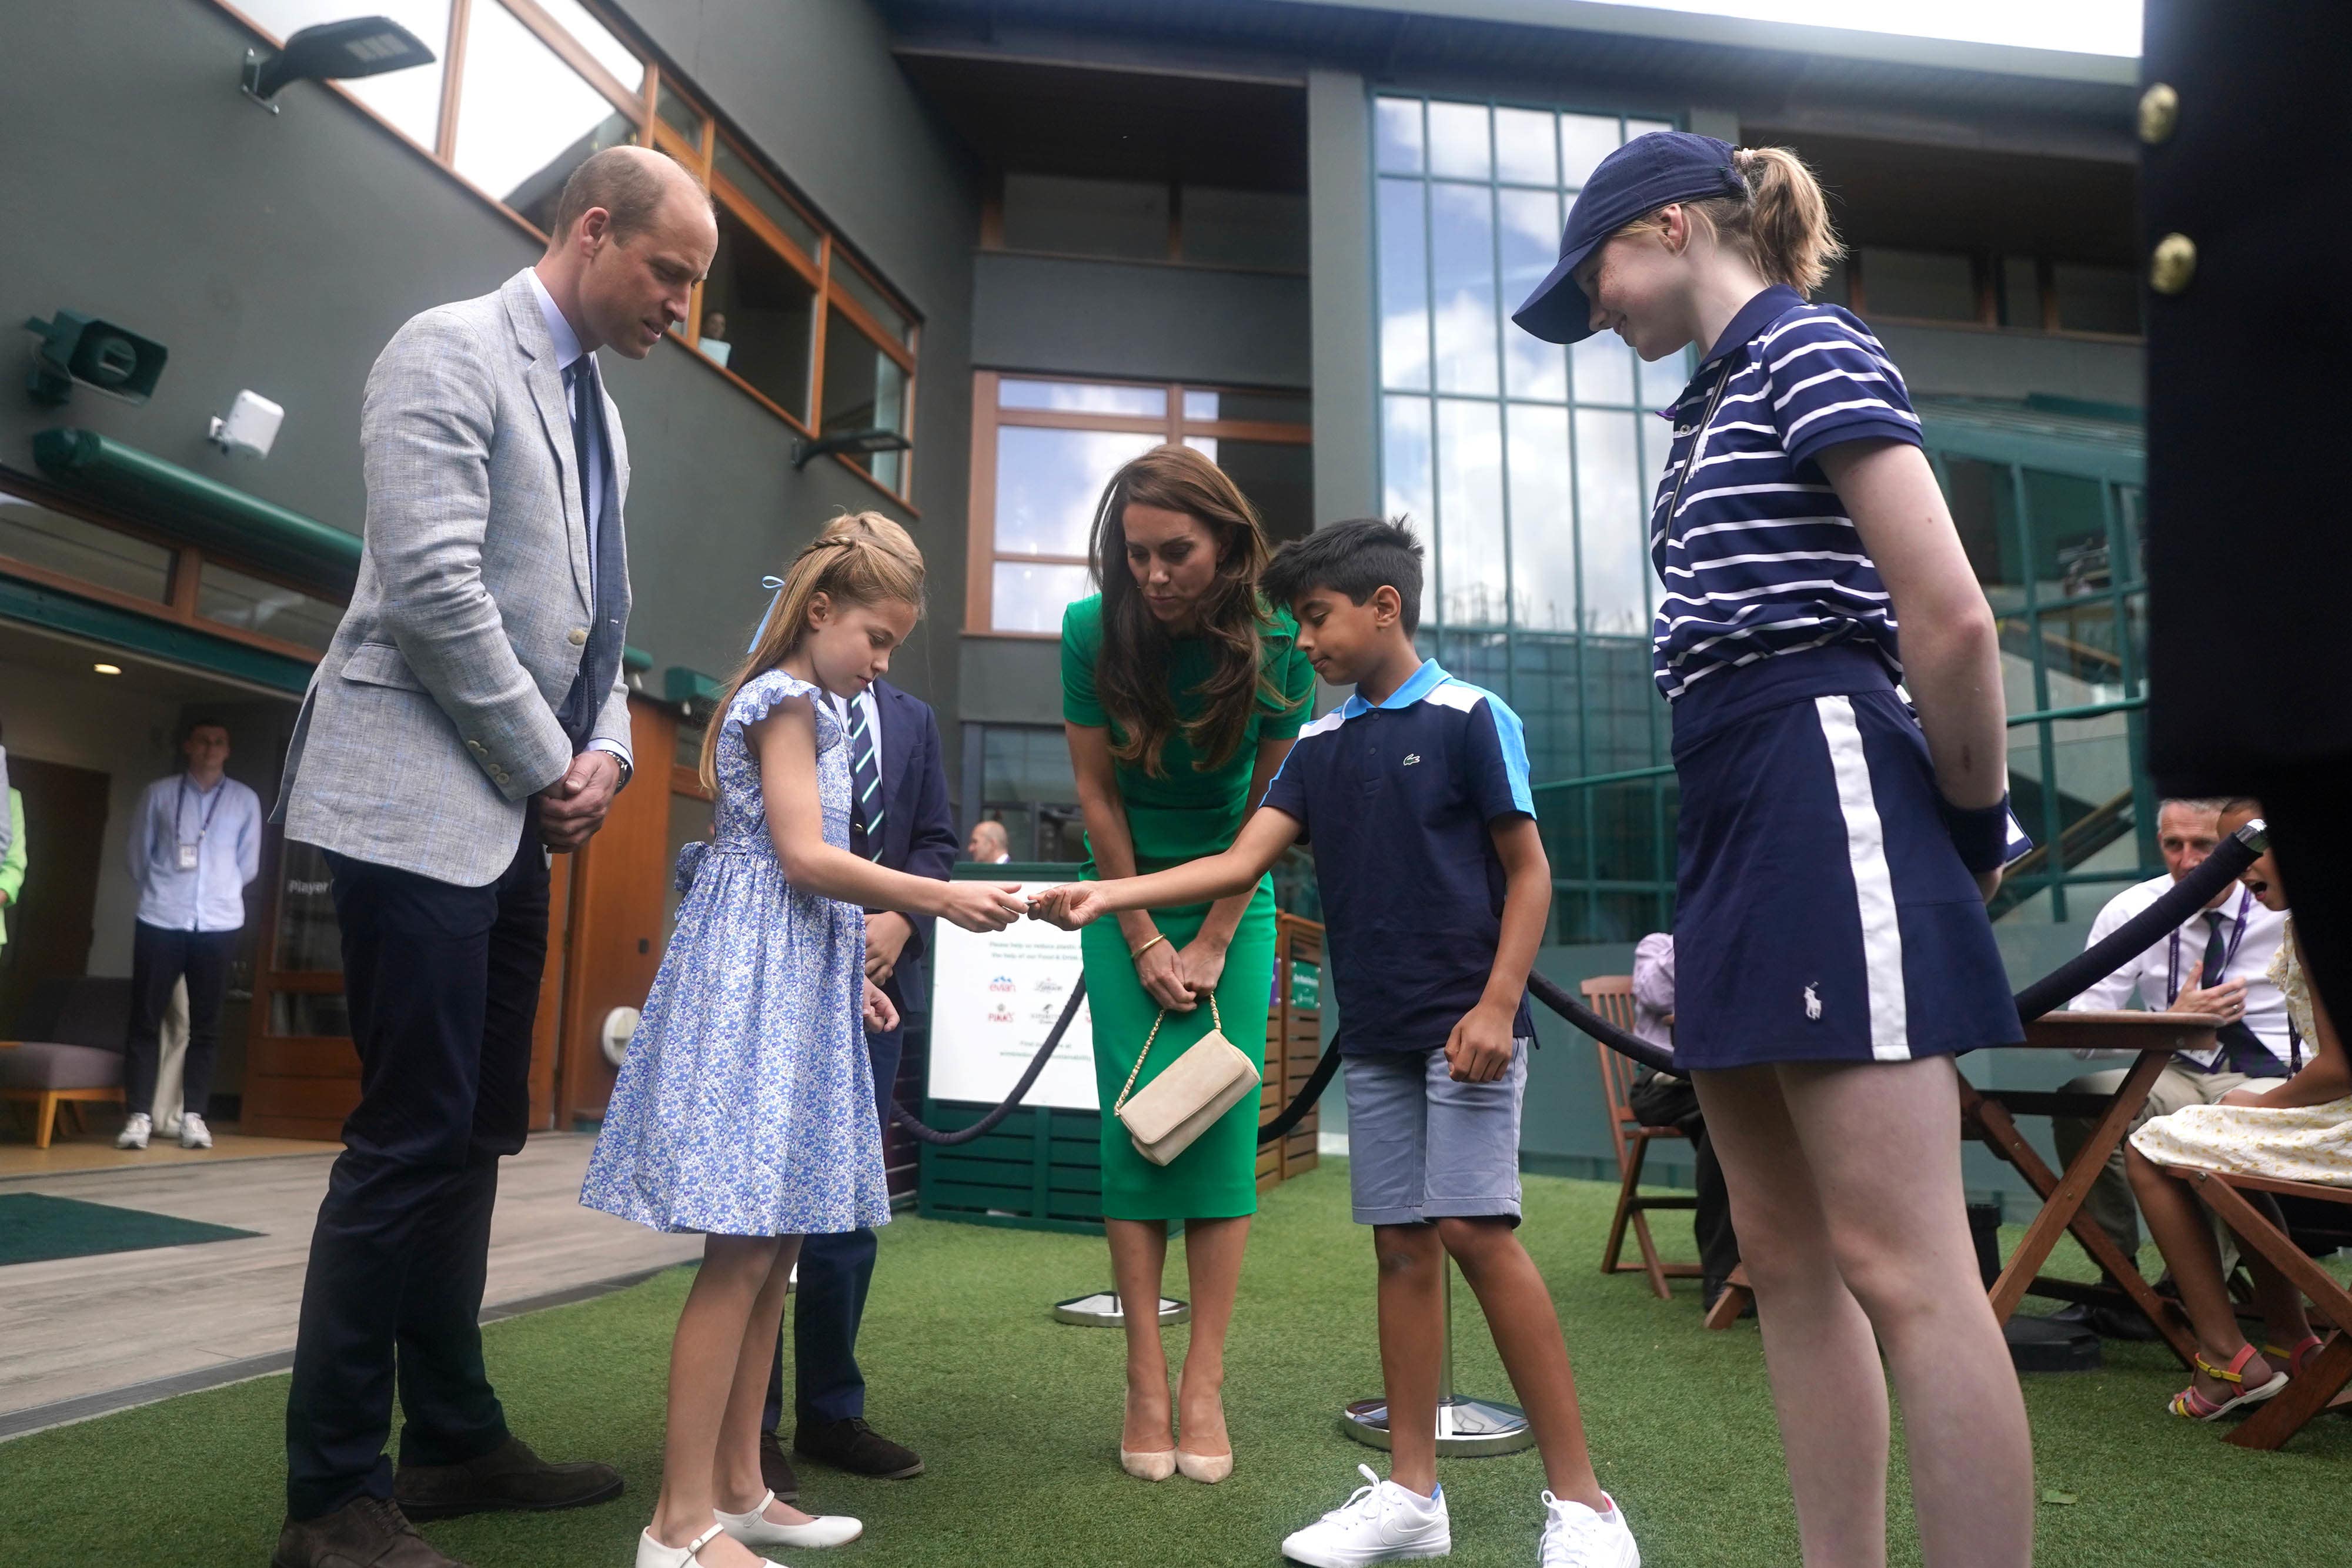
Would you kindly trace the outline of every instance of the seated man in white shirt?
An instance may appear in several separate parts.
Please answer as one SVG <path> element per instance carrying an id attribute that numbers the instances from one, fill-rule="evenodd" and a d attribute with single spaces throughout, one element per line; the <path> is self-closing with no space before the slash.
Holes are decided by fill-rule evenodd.
<path id="1" fill-rule="evenodd" d="M 125 846 L 129 871 L 139 890 L 132 963 L 133 1007 L 126 1045 L 126 1124 L 118 1140 L 119 1148 L 145 1149 L 152 1134 L 161 1022 L 175 986 L 184 976 L 188 988 L 189 1040 L 184 1068 L 181 1147 L 207 1149 L 213 1144 L 205 1120 L 228 969 L 245 919 L 243 890 L 257 874 L 263 817 L 254 790 L 224 774 L 230 749 L 228 730 L 216 720 L 200 719 L 189 726 L 182 748 L 188 768 L 147 788 L 133 816 Z"/>
<path id="2" fill-rule="evenodd" d="M 2190 1105 L 2213 1103 L 2241 1086 L 2262 1091 L 2288 1077 L 2294 1045 L 2284 1001 L 2266 973 L 2282 940 L 2285 916 L 2266 909 L 2234 881 L 2179 928 L 2074 998 L 2071 1009 L 2119 1010 L 2137 1001 L 2145 1009 L 2205 1013 L 2220 1020 L 2216 1050 L 2208 1057 L 2177 1056 L 2161 1073 L 2132 1127 Z M 2141 911 L 2213 852 L 2219 841 L 2220 800 L 2174 799 L 2161 802 L 2157 834 L 2168 873 L 2116 894 L 2094 922 L 2086 946 L 2095 945 Z M 2119 1147 L 2085 1200 L 2084 1210 L 2128 1258 L 2137 1255 L 2138 1220 Z M 2115 1337 L 2152 1337 L 2155 1331 L 2134 1314 L 2127 1323 L 2101 1310 L 2069 1308 L 2058 1315 L 2086 1322 Z M 2094 1127 L 2088 1118 L 2053 1118 L 2053 1137 L 2063 1159 L 2070 1163 Z M 2112 1093 L 2126 1074 L 2125 1067 L 2079 1076 L 2063 1086 L 2067 1092 Z"/>

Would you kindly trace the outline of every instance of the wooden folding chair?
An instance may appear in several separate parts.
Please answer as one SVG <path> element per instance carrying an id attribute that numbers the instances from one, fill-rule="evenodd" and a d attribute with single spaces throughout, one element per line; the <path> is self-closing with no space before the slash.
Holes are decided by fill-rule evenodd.
<path id="1" fill-rule="evenodd" d="M 1696 1209 L 1696 1197 L 1643 1196 L 1638 1190 L 1648 1145 L 1655 1140 L 1683 1138 L 1678 1129 L 1642 1125 L 1629 1106 L 1635 1070 L 1633 1062 L 1603 1046 L 1597 1046 L 1601 1075 L 1607 1099 L 1612 1140 L 1621 1169 L 1621 1188 L 1600 1268 L 1604 1274 L 1629 1270 L 1633 1267 L 1620 1260 L 1629 1222 L 1654 1293 L 1661 1300 L 1672 1300 L 1667 1279 L 1701 1277 L 1699 1264 L 1661 1261 L 1646 1221 L 1645 1210 Z M 1605 1020 L 1630 1032 L 1634 1027 L 1632 978 L 1628 976 L 1602 976 L 1582 980 L 1579 989 L 1590 1007 Z"/>
<path id="2" fill-rule="evenodd" d="M 2168 1173 L 2185 1179 L 2200 1198 L 2236 1233 L 2244 1247 L 2263 1256 L 2305 1295 L 2331 1331 L 2305 1372 L 2224 1438 L 2232 1445 L 2261 1449 L 2278 1449 L 2315 1416 L 2329 1407 L 2352 1406 L 2352 1396 L 2344 1392 L 2352 1376 L 2352 1296 L 2243 1196 L 2243 1191 L 2257 1191 L 2352 1206 L 2352 1188 L 2286 1181 L 2183 1166 L 2162 1166 Z"/>

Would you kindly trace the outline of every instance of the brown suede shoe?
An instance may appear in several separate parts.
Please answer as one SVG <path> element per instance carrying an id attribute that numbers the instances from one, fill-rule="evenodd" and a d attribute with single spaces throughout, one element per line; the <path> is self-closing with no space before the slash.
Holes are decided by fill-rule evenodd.
<path id="1" fill-rule="evenodd" d="M 550 1463 L 540 1458 L 523 1441 L 511 1436 L 501 1447 L 464 1464 L 442 1466 L 403 1465 L 394 1477 L 394 1496 L 402 1511 L 412 1520 L 430 1521 L 494 1511 L 542 1511 L 593 1505 L 621 1495 L 624 1479 L 612 1467 L 593 1462 Z"/>
<path id="2" fill-rule="evenodd" d="M 762 1431 L 760 1440 L 760 1457 L 762 1480 L 774 1493 L 777 1500 L 785 1502 L 793 1502 L 801 1493 L 796 1474 L 784 1451 L 777 1433 Z"/>
<path id="3" fill-rule="evenodd" d="M 272 1568 L 464 1568 L 463 1564 L 436 1550 L 417 1532 L 394 1502 L 364 1495 L 333 1512 L 310 1521 L 286 1521 L 271 1560 Z"/>

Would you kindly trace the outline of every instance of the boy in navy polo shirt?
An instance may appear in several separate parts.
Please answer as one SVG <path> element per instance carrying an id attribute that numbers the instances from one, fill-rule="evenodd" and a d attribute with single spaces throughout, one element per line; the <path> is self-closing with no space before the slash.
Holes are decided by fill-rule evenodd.
<path id="1" fill-rule="evenodd" d="M 1599 1486 L 1588 1456 L 1567 1351 L 1546 1285 L 1515 1233 L 1520 1211 L 1517 1154 L 1531 1026 L 1524 989 L 1552 898 L 1549 870 L 1535 821 L 1520 721 L 1499 698 L 1421 659 L 1413 643 L 1422 585 L 1421 547 L 1402 525 L 1370 518 L 1336 525 L 1283 547 L 1261 580 L 1266 597 L 1298 616 L 1298 646 L 1326 682 L 1357 687 L 1342 706 L 1304 727 L 1259 809 L 1227 852 L 1150 875 L 1057 887 L 1034 901 L 1032 913 L 1072 929 L 1112 912 L 1205 902 L 1251 886 L 1294 841 L 1312 843 L 1348 1075 L 1354 1217 L 1374 1228 L 1381 1348 L 1393 1448 L 1389 1480 L 1359 1467 L 1371 1484 L 1282 1543 L 1286 1557 L 1321 1568 L 1439 1556 L 1450 1552 L 1450 1522 L 1435 1471 L 1434 1429 L 1444 1333 L 1442 1253 L 1451 1253 L 1476 1295 L 1544 1457 L 1549 1482 L 1541 1563 L 1637 1568 L 1640 1555 L 1620 1511 Z"/>

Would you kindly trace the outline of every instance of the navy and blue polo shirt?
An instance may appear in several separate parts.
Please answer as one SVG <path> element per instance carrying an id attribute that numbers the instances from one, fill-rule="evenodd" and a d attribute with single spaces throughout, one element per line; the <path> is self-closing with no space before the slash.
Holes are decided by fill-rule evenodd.
<path id="1" fill-rule="evenodd" d="M 1808 648 L 1843 643 L 1869 651 L 1900 681 L 1897 628 L 1887 590 L 1815 457 L 1830 445 L 1877 437 L 1920 444 L 1919 423 L 1898 371 L 1863 322 L 1841 308 L 1809 303 L 1795 289 L 1777 285 L 1759 294 L 1738 312 L 1666 415 L 1675 428 L 1651 514 L 1651 554 L 1664 587 L 1654 625 L 1654 667 L 1658 685 L 1670 702 L 1716 673 Z M 1713 417 L 1698 427 L 1719 383 Z"/>
<path id="2" fill-rule="evenodd" d="M 1534 815 L 1522 722 L 1499 696 L 1454 678 L 1431 659 L 1384 701 L 1375 706 L 1357 695 L 1301 730 L 1263 803 L 1295 818 L 1312 850 L 1327 925 L 1328 961 L 1342 1022 L 1337 1042 L 1345 1055 L 1437 1050 L 1485 992 L 1497 949 L 1507 880 L 1488 827 L 1502 817 Z M 1532 1020 L 1523 996 L 1512 1028 L 1515 1038 L 1532 1038 Z"/>

